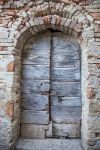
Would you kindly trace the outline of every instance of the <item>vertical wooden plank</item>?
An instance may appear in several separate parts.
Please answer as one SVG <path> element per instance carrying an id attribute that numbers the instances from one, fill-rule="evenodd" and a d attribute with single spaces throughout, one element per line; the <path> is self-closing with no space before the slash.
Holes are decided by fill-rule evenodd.
<path id="1" fill-rule="evenodd" d="M 29 124 L 27 123 L 31 124 L 35 124 L 40 125 L 38 124 L 43 125 L 47 125 L 49 122 L 49 116 L 48 111 L 41 111 L 27 110 L 22 110 L 21 113 L 21 123 L 24 123 Z"/>
<path id="2" fill-rule="evenodd" d="M 79 46 L 76 40 L 70 36 L 66 36 L 62 33 L 52 33 L 52 45 L 51 70 L 51 116 L 53 124 L 53 136 L 59 138 L 63 137 L 68 138 L 80 138 L 80 131 L 81 113 L 81 93 L 80 84 L 81 86 L 80 77 L 80 65 Z"/>
<path id="3" fill-rule="evenodd" d="M 49 129 L 48 128 L 46 125 L 42 125 L 28 124 L 21 124 L 21 138 L 32 139 L 45 139 L 45 130 Z"/>
<path id="4" fill-rule="evenodd" d="M 51 37 L 51 33 L 48 31 L 44 31 L 46 32 L 40 33 L 34 36 L 30 39 L 28 41 L 25 45 L 24 47 L 24 51 L 28 51 L 26 50 L 31 49 L 35 51 L 36 50 L 46 50 L 50 49 L 51 44 L 50 43 Z"/>
<path id="5" fill-rule="evenodd" d="M 22 55 L 22 70 L 21 75 L 22 79 L 21 86 L 22 97 L 21 106 L 22 110 L 21 111 L 21 137 L 24 138 L 35 138 L 44 139 L 46 135 L 46 131 L 48 137 L 50 135 L 51 127 L 49 124 L 49 100 L 50 80 L 50 48 L 51 34 L 48 30 L 48 32 L 46 32 L 38 34 L 30 39 L 29 40 L 25 45 Z"/>

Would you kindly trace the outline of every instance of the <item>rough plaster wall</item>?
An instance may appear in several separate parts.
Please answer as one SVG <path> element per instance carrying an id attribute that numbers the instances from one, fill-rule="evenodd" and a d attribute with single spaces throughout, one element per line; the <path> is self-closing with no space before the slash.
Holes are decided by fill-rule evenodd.
<path id="1" fill-rule="evenodd" d="M 26 12 L 34 16 L 35 12 L 35 8 L 40 12 L 35 15 L 40 16 L 41 12 L 41 10 L 39 6 L 44 4 L 43 8 L 47 7 L 43 0 L 35 0 L 37 1 L 28 0 L 17 1 L 12 0 L 8 1 L 1 0 L 0 3 L 0 150 L 9 149 L 10 145 L 17 139 L 19 134 L 18 130 L 19 122 L 20 121 L 15 118 L 19 118 L 20 110 L 18 106 L 20 94 L 20 90 L 18 87 L 21 85 L 17 82 L 20 80 L 20 73 L 18 77 L 18 67 L 16 71 L 16 65 L 18 65 L 20 61 L 20 50 L 15 53 L 15 48 L 13 45 L 14 33 L 18 31 L 14 30 L 17 28 L 16 26 L 21 23 L 21 20 L 23 20 L 22 29 L 24 23 L 28 22 Z M 92 150 L 93 149 L 97 148 L 100 142 L 100 78 L 100 23 L 100 0 L 91 0 L 85 1 L 81 0 L 55 0 L 52 2 L 64 2 L 62 6 L 58 10 L 58 15 L 64 11 L 64 7 L 68 4 L 72 4 L 78 8 L 81 12 L 86 14 L 89 20 L 95 24 L 91 28 L 87 28 L 83 35 L 86 39 L 82 45 L 86 49 L 82 54 L 84 59 L 88 52 L 87 60 L 88 64 L 86 65 L 83 60 L 83 74 L 86 74 L 87 82 L 86 89 L 82 88 L 82 90 L 85 95 L 83 105 L 86 107 L 83 107 L 85 114 L 83 112 L 83 119 L 84 125 L 82 131 L 85 127 L 87 133 L 83 132 L 85 139 L 87 146 L 88 144 L 88 149 Z M 44 10 L 44 14 L 42 13 L 43 16 L 47 15 Z M 29 8 L 32 11 L 28 12 Z M 87 69 L 88 74 L 85 73 Z M 84 79 L 82 80 L 83 84 L 84 84 Z M 49 5 L 53 5 L 50 2 Z M 14 59 L 16 54 L 16 60 Z M 90 18 L 89 14 L 92 16 Z M 88 38 L 88 43 L 86 42 Z M 88 46 L 88 51 L 86 50 Z"/>

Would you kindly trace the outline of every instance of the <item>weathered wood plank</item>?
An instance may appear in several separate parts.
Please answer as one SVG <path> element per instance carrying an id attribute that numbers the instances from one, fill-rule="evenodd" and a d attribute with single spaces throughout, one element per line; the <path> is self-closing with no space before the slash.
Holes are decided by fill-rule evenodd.
<path id="1" fill-rule="evenodd" d="M 48 128 L 48 126 L 46 125 L 42 125 L 28 124 L 21 124 L 21 138 L 34 139 L 44 139 L 45 137 L 45 130 L 49 129 Z"/>
<path id="2" fill-rule="evenodd" d="M 24 51 L 28 49 L 32 49 L 35 50 L 39 49 L 41 50 L 44 49 L 42 50 L 46 49 L 50 49 L 51 44 L 50 46 L 51 42 L 50 44 L 51 36 L 50 37 L 51 33 L 48 31 L 49 32 L 40 33 L 36 35 L 30 39 L 28 41 L 26 45 L 25 43 Z"/>
<path id="3" fill-rule="evenodd" d="M 23 79 L 21 83 L 21 92 L 24 93 L 29 93 L 33 94 L 34 92 L 39 94 L 46 93 L 47 91 L 47 94 L 50 88 L 50 85 L 49 80 L 39 80 L 27 79 Z"/>
<path id="4" fill-rule="evenodd" d="M 41 124 L 39 125 L 44 125 L 49 123 L 49 115 L 47 111 L 39 111 L 35 112 L 32 110 L 23 110 L 21 113 L 21 123 L 28 123 L 39 124 L 37 125 Z"/>
<path id="5" fill-rule="evenodd" d="M 82 106 L 81 102 L 81 98 L 79 97 L 62 97 L 58 96 L 60 97 L 55 96 L 51 96 L 51 105 L 56 106 Z"/>
<path id="6" fill-rule="evenodd" d="M 65 52 L 61 52 L 64 50 L 59 49 L 61 50 L 57 50 L 57 52 L 53 53 L 52 54 L 51 61 L 52 67 L 66 67 L 75 66 L 80 67 L 80 63 L 79 56 L 77 53 L 77 52 L 72 51 L 71 53 L 71 51 Z"/>
<path id="7" fill-rule="evenodd" d="M 48 107 L 49 103 L 48 96 L 47 95 L 33 94 L 22 94 L 21 99 L 21 108 L 24 109 L 32 110 L 32 108 L 35 112 L 36 111 L 48 110 L 49 105 Z"/>
<path id="8" fill-rule="evenodd" d="M 53 43 L 52 47 L 53 47 L 52 53 L 51 64 L 52 69 L 51 72 L 51 92 L 53 95 L 53 97 L 51 93 L 51 117 L 53 122 L 53 133 L 55 137 L 63 137 L 76 138 L 80 138 L 80 132 L 81 112 L 81 103 L 80 98 L 81 94 L 80 85 L 80 55 L 79 46 L 76 40 L 63 34 L 59 33 L 54 33 L 53 35 L 52 33 L 53 40 L 52 38 Z"/>
<path id="9" fill-rule="evenodd" d="M 39 65 L 23 65 L 22 70 L 22 78 L 37 79 L 49 79 L 50 77 L 50 71 L 49 66 Z"/>
<path id="10" fill-rule="evenodd" d="M 79 50 L 77 46 L 72 42 L 66 42 L 68 41 L 64 42 L 66 43 L 60 44 L 59 40 L 56 40 L 53 44 L 52 48 L 53 47 L 52 53 L 58 53 L 60 50 L 60 52 L 64 52 L 70 55 L 69 56 L 72 54 L 69 54 L 73 52 L 73 53 L 77 55 L 75 56 L 71 55 L 74 57 L 72 58 L 76 58 L 79 59 L 80 58 L 79 54 Z M 70 53 L 68 53 L 68 52 L 69 52 Z"/>
<path id="11" fill-rule="evenodd" d="M 64 107 L 58 106 L 54 106 L 56 107 L 52 106 L 51 109 L 51 115 L 52 121 L 59 124 L 60 123 L 67 123 L 76 124 L 80 124 L 81 118 L 81 107 L 69 107 L 65 106 L 67 107 L 62 106 Z"/>
<path id="12" fill-rule="evenodd" d="M 52 65 L 51 64 L 52 68 L 67 68 L 80 67 L 80 63 L 79 60 L 67 60 L 69 61 L 65 60 L 67 61 L 62 62 L 64 61 L 54 62 L 52 61 L 51 63 Z M 55 57 L 55 59 L 56 59 L 56 58 Z"/>
<path id="13" fill-rule="evenodd" d="M 71 106 L 51 106 L 51 111 L 52 115 L 55 114 L 53 115 L 58 114 L 67 114 L 74 115 L 75 114 L 80 116 L 81 114 L 81 107 Z"/>
<path id="14" fill-rule="evenodd" d="M 52 121 L 55 123 L 59 124 L 63 123 L 76 124 L 80 124 L 81 120 L 81 113 L 80 116 L 75 114 L 71 115 L 70 114 L 66 114 L 62 113 L 64 114 L 58 113 L 59 114 L 55 113 L 57 114 L 52 114 Z"/>
<path id="15" fill-rule="evenodd" d="M 53 133 L 55 137 L 60 137 L 73 138 L 80 138 L 81 134 L 80 129 L 80 125 L 78 124 L 57 124 L 53 123 Z"/>
<path id="16" fill-rule="evenodd" d="M 73 123 L 71 124 L 75 123 L 80 124 L 81 118 L 81 107 L 77 107 L 73 106 L 74 107 L 70 106 L 51 106 L 51 117 L 53 121 L 53 122 L 60 123 Z"/>
<path id="17" fill-rule="evenodd" d="M 72 49 L 70 50 L 66 48 L 67 49 L 53 49 L 52 53 L 52 57 L 51 60 L 55 62 L 58 62 L 62 60 L 62 61 L 66 62 L 70 60 L 72 61 L 73 60 L 79 60 L 80 59 L 79 54 L 77 50 L 76 51 Z M 55 58 L 56 58 L 56 59 L 55 60 Z"/>
<path id="18" fill-rule="evenodd" d="M 55 96 L 59 96 L 72 97 L 77 97 L 81 96 L 80 86 L 80 82 L 56 82 L 52 81 L 51 86 L 51 92 L 54 91 L 55 95 Z"/>
<path id="19" fill-rule="evenodd" d="M 60 33 L 52 33 L 52 39 L 53 43 L 52 41 L 53 45 L 53 49 L 55 50 L 56 49 L 70 49 L 68 50 L 73 49 L 75 49 L 73 50 L 79 49 L 79 45 L 75 38 L 74 38 L 70 36 L 65 36 L 64 34 Z"/>
<path id="20" fill-rule="evenodd" d="M 71 68 L 53 68 L 51 71 L 51 80 L 54 81 L 79 81 L 80 79 L 80 67 L 77 68 L 75 67 Z"/>
<path id="21" fill-rule="evenodd" d="M 28 50 L 22 53 L 22 58 L 23 58 L 22 60 L 22 64 L 29 64 L 29 65 L 31 64 L 42 65 L 40 64 L 45 65 L 49 65 L 50 61 L 50 52 L 46 50 L 38 50 L 34 51 L 32 50 Z"/>
<path id="22" fill-rule="evenodd" d="M 53 137 L 52 125 L 52 121 L 50 121 L 48 127 L 48 129 L 47 129 L 45 134 L 46 138 L 50 138 Z"/>
<path id="23" fill-rule="evenodd" d="M 52 115 L 52 121 L 59 124 L 60 123 L 67 123 L 76 124 L 80 124 L 81 120 L 81 112 L 79 116 L 79 114 L 72 114 L 60 113 L 56 113 L 58 112 L 54 113 L 56 112 L 52 113 L 51 117 Z"/>

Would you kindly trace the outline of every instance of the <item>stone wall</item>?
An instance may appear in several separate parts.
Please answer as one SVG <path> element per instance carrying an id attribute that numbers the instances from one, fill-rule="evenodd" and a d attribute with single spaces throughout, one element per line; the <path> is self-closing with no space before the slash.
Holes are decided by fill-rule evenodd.
<path id="1" fill-rule="evenodd" d="M 36 34 L 49 28 L 56 29 L 62 31 L 67 34 L 77 37 L 81 47 L 82 59 L 82 103 L 83 108 L 82 113 L 82 138 L 84 149 L 93 150 L 100 148 L 100 78 L 100 17 L 100 0 L 55 0 L 51 1 L 37 0 L 8 0 L 1 0 L 0 3 L 0 150 L 8 150 L 12 148 L 15 141 L 19 138 L 20 130 L 20 80 L 21 58 L 21 51 L 25 42 L 32 36 Z"/>

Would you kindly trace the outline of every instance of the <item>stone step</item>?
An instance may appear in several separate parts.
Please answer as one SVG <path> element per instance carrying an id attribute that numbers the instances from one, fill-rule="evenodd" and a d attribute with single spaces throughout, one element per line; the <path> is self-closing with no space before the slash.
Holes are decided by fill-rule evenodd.
<path id="1" fill-rule="evenodd" d="M 83 150 L 81 143 L 81 140 L 77 139 L 67 139 L 69 140 L 65 139 L 46 139 L 42 140 L 38 139 L 20 139 L 16 142 L 15 146 L 15 150 Z"/>

